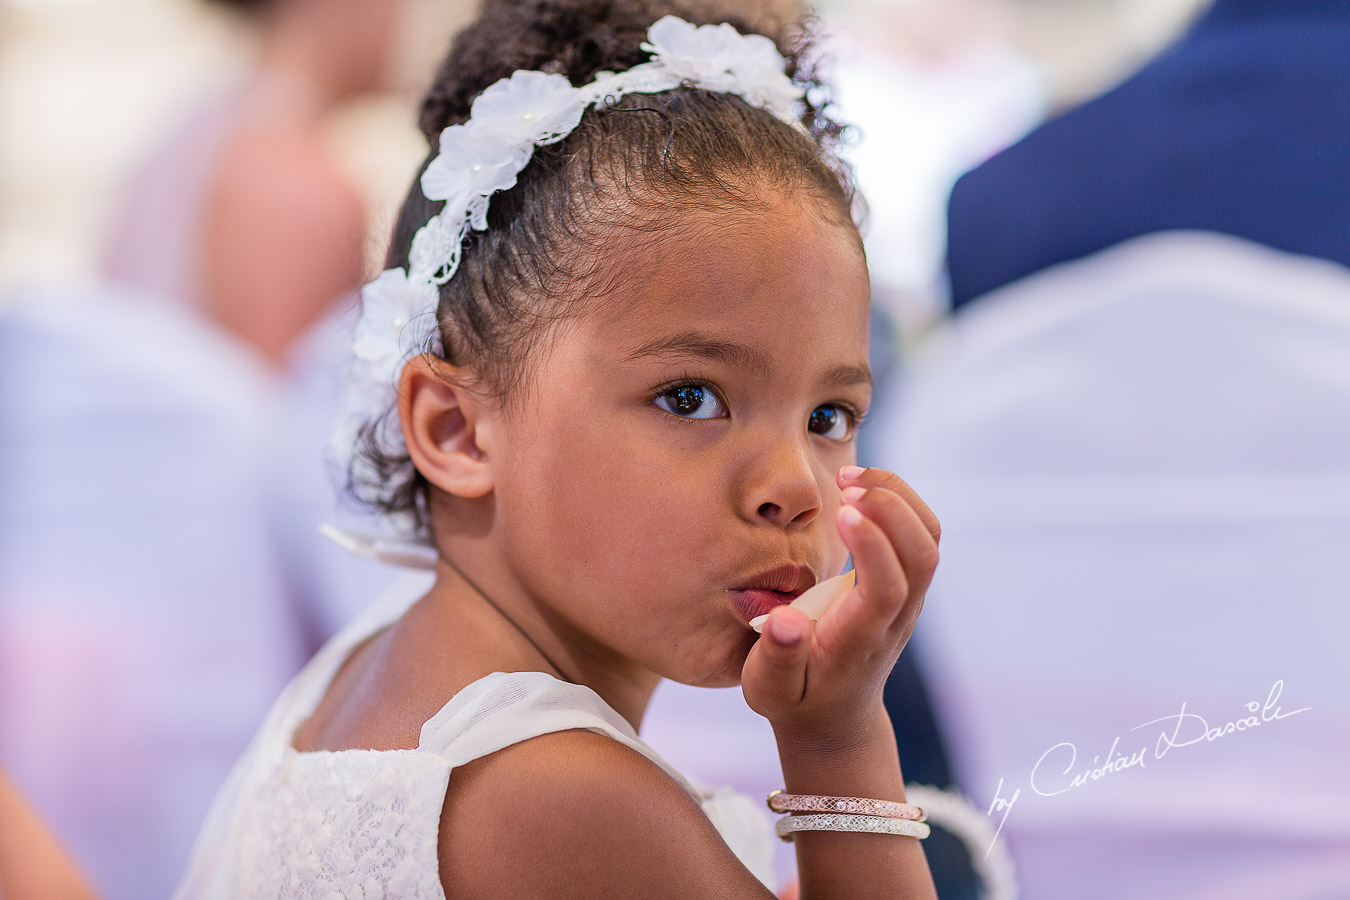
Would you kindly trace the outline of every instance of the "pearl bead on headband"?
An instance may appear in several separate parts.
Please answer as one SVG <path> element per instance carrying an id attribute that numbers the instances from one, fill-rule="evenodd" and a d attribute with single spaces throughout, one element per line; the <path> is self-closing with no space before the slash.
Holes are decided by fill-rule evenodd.
<path id="1" fill-rule="evenodd" d="M 436 313 L 440 286 L 451 280 L 458 268 L 464 241 L 470 230 L 484 231 L 490 196 L 513 186 L 537 147 L 551 145 L 571 134 L 590 105 L 614 102 L 627 94 L 664 92 L 684 85 L 735 95 L 800 128 L 796 107 L 804 92 L 785 74 L 785 61 L 769 37 L 741 34 L 728 24 L 696 26 L 675 16 L 665 16 L 652 25 L 642 46 L 652 59 L 620 73 L 601 72 L 593 82 L 578 88 L 561 75 L 522 69 L 488 87 L 473 102 L 469 121 L 446 128 L 439 137 L 439 152 L 423 173 L 420 184 L 426 198 L 446 205 L 413 236 L 407 268 L 387 269 L 362 289 L 362 313 L 356 331 L 344 410 L 333 440 L 335 454 L 344 467 L 351 464 L 359 429 L 385 415 L 395 403 L 397 378 L 407 357 L 425 350 L 441 353 Z M 404 451 L 401 431 L 386 419 L 374 437 L 390 456 Z"/>

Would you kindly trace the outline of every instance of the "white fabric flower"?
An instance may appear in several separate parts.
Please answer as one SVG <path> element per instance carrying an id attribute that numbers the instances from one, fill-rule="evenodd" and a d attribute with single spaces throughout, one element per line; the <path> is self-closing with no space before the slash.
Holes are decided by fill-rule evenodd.
<path id="1" fill-rule="evenodd" d="M 564 76 L 528 70 L 518 70 L 509 77 L 492 84 L 472 104 L 471 121 L 477 126 L 499 132 L 514 146 L 525 148 L 527 155 L 533 146 L 551 142 L 575 129 L 584 111 L 581 93 Z"/>
<path id="2" fill-rule="evenodd" d="M 529 158 L 531 147 L 521 148 L 500 131 L 480 126 L 476 121 L 465 124 L 450 126 L 441 133 L 439 154 L 422 174 L 421 185 L 427 199 L 447 201 L 447 210 L 466 209 L 474 199 L 510 188 L 516 183 L 517 175 Z"/>
<path id="3" fill-rule="evenodd" d="M 360 359 L 352 359 L 348 371 L 340 411 L 331 439 L 331 452 L 345 471 L 359 458 L 356 454 L 358 435 L 366 425 L 376 421 L 393 407 L 397 395 L 392 384 L 377 377 L 369 363 Z M 382 449 L 387 449 L 391 443 L 384 434 L 376 434 Z"/>
<path id="4" fill-rule="evenodd" d="M 793 104 L 805 94 L 804 89 L 792 82 L 785 72 L 785 62 L 773 41 L 762 35 L 739 36 L 742 41 L 742 51 L 739 57 L 732 65 L 732 73 L 741 86 L 740 95 L 753 104 L 766 107 L 781 117 L 789 120 L 794 118 Z"/>
<path id="5" fill-rule="evenodd" d="M 424 282 L 410 282 L 402 268 L 385 270 L 361 291 L 362 313 L 356 329 L 353 350 L 358 359 L 368 364 L 373 377 L 386 384 L 392 386 L 406 357 L 422 348 L 434 328 L 437 294 L 433 286 Z"/>
<path id="6" fill-rule="evenodd" d="M 678 76 L 711 90 L 725 90 L 730 81 L 730 73 L 743 52 L 743 37 L 729 24 L 695 26 L 680 18 L 668 15 L 653 23 L 648 32 L 648 41 L 642 44 L 641 48 L 653 54 L 654 59 Z"/>
<path id="7" fill-rule="evenodd" d="M 652 25 L 642 48 L 653 54 L 654 60 L 672 73 L 705 89 L 736 94 L 754 105 L 767 107 L 779 117 L 793 120 L 793 103 L 803 95 L 803 90 L 794 84 L 784 71 L 785 61 L 772 40 L 762 35 L 743 35 L 727 24 L 697 26 L 673 16 L 665 16 Z"/>
<path id="8" fill-rule="evenodd" d="M 522 69 L 488 87 L 473 103 L 469 123 L 447 127 L 440 135 L 440 152 L 422 175 L 423 193 L 431 200 L 446 200 L 448 211 L 477 210 L 477 199 L 510 188 L 530 158 L 536 145 L 553 142 L 575 129 L 584 110 L 582 96 L 565 77 Z"/>

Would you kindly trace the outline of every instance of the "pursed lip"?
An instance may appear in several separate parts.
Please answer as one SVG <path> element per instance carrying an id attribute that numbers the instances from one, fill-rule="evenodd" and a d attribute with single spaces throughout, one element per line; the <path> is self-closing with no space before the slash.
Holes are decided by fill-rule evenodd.
<path id="1" fill-rule="evenodd" d="M 789 604 L 798 596 L 816 583 L 816 577 L 808 566 L 786 564 L 757 574 L 739 586 L 728 590 L 728 594 L 746 623 L 778 606 Z"/>
<path id="2" fill-rule="evenodd" d="M 794 598 L 815 584 L 816 578 L 810 568 L 804 565 L 784 564 L 753 576 L 735 589 L 739 590 L 756 589 L 764 589 L 793 595 Z"/>

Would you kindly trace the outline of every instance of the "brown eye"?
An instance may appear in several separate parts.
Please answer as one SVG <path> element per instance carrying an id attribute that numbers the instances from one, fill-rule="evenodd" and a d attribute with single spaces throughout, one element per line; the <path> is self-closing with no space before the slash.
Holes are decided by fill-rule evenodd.
<path id="1" fill-rule="evenodd" d="M 657 395 L 654 401 L 658 407 L 676 416 L 691 419 L 711 419 L 725 416 L 725 407 L 721 400 L 709 386 L 700 384 L 686 384 L 670 388 Z"/>
<path id="2" fill-rule="evenodd" d="M 834 440 L 842 440 L 848 437 L 851 429 L 852 421 L 851 416 L 842 408 L 832 405 L 825 405 L 818 408 L 811 413 L 808 425 L 809 431 Z"/>

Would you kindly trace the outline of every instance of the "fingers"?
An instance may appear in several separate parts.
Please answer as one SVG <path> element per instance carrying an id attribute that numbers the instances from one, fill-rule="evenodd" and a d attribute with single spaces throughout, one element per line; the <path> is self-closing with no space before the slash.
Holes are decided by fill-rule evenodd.
<path id="1" fill-rule="evenodd" d="M 882 487 L 897 493 L 913 509 L 922 521 L 936 543 L 940 541 L 941 527 L 938 519 L 928 506 L 909 485 L 893 473 L 887 470 L 874 467 L 866 468 L 855 466 L 845 466 L 840 469 L 837 475 L 837 484 L 842 490 L 854 485 L 865 488 Z"/>
<path id="2" fill-rule="evenodd" d="M 843 491 L 843 498 L 846 504 L 855 506 L 865 517 L 879 526 L 897 555 L 908 580 L 912 592 L 919 594 L 926 592 L 938 562 L 938 545 L 929 527 L 917 510 L 894 491 L 881 487 L 865 488 L 854 484 Z"/>
<path id="3" fill-rule="evenodd" d="M 856 505 L 846 503 L 837 514 L 837 522 L 842 539 L 853 557 L 857 578 L 856 587 L 827 610 L 821 621 L 821 641 L 850 651 L 871 643 L 893 623 L 910 593 L 909 581 L 889 537 L 876 522 L 863 515 Z"/>
<path id="4" fill-rule="evenodd" d="M 846 467 L 840 471 L 839 482 L 844 486 L 844 506 L 839 510 L 837 523 L 843 540 L 853 556 L 857 572 L 857 589 L 836 604 L 831 621 L 822 622 L 821 641 L 858 648 L 891 630 L 910 634 L 937 565 L 940 525 L 931 510 L 901 479 L 886 470 Z"/>
<path id="5" fill-rule="evenodd" d="M 750 706 L 776 724 L 811 707 L 837 709 L 843 697 L 852 698 L 869 685 L 880 691 L 879 671 L 883 679 L 911 634 L 938 561 L 939 521 L 928 506 L 902 479 L 882 469 L 850 467 L 839 470 L 837 483 L 844 492 L 844 504 L 837 510 L 835 525 L 856 566 L 856 583 L 813 624 L 799 609 L 782 605 L 771 612 L 761 638 L 754 644 L 743 668 L 742 687 Z"/>
<path id="6" fill-rule="evenodd" d="M 772 707 L 787 708 L 799 702 L 805 691 L 807 661 L 811 654 L 813 625 L 810 619 L 799 610 L 784 605 L 771 611 L 762 636 L 755 644 L 753 655 L 757 656 L 753 670 L 754 684 L 742 683 L 748 700 L 752 690 L 758 703 Z M 746 675 L 750 675 L 751 667 L 747 664 Z"/>

